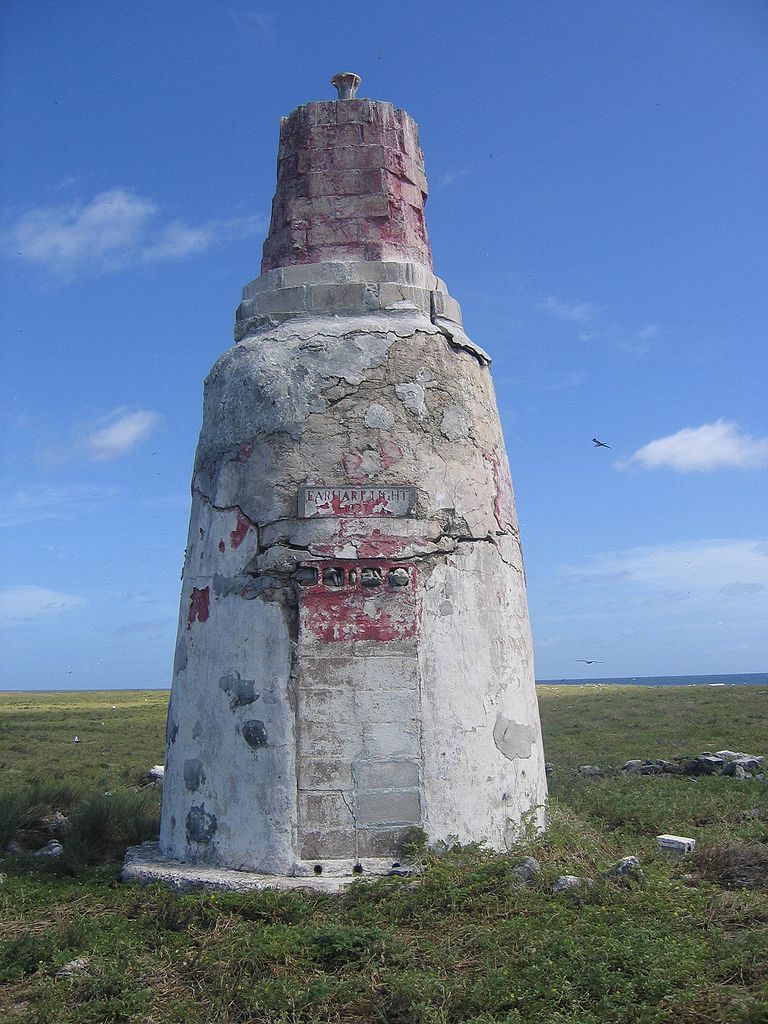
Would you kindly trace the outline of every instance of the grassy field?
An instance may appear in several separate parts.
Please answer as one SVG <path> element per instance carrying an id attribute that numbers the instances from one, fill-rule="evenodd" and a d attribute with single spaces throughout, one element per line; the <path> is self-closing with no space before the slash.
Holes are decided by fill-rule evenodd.
<path id="1" fill-rule="evenodd" d="M 550 829 L 503 856 L 465 847 L 441 857 L 427 854 L 422 876 L 358 883 L 343 897 L 283 893 L 174 895 L 158 887 L 134 889 L 118 883 L 120 849 L 157 829 L 158 793 L 136 789 L 148 767 L 162 760 L 166 694 L 157 692 L 0 694 L 0 845 L 29 835 L 38 817 L 56 808 L 70 814 L 74 825 L 62 859 L 50 865 L 25 855 L 6 857 L 0 869 L 0 1021 L 48 1024 L 201 1024 L 271 1022 L 279 1024 L 590 1024 L 768 1024 L 768 785 L 754 780 L 626 776 L 616 768 L 595 779 L 579 777 L 578 765 L 620 766 L 629 757 L 670 757 L 726 747 L 768 754 L 768 693 L 758 688 L 656 688 L 547 686 L 539 690 L 547 760 L 554 766 L 550 779 Z M 654 836 L 663 830 L 697 837 L 697 854 L 674 863 L 655 848 Z M 595 885 L 574 897 L 553 896 L 551 883 L 563 872 L 590 877 Z M 619 881 L 604 874 L 613 861 L 630 853 L 641 858 L 643 878 Z M 527 889 L 515 885 L 511 870 L 525 854 L 537 857 L 543 869 Z M 86 973 L 57 979 L 58 969 L 78 957 L 89 958 Z"/>

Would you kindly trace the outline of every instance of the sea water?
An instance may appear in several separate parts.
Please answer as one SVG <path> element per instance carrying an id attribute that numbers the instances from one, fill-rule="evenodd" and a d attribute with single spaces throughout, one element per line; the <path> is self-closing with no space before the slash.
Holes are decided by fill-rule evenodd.
<path id="1" fill-rule="evenodd" d="M 621 685 L 644 686 L 768 686 L 768 673 L 746 673 L 744 674 L 727 674 L 672 676 L 590 678 L 592 679 L 537 679 L 537 685 Z"/>

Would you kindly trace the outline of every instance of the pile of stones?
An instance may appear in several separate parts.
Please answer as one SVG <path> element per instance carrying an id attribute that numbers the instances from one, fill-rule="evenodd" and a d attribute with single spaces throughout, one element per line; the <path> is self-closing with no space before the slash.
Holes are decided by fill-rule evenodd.
<path id="1" fill-rule="evenodd" d="M 729 750 L 720 750 L 715 752 L 707 751 L 694 756 L 688 755 L 678 756 L 671 759 L 651 758 L 627 760 L 620 770 L 628 774 L 651 775 L 680 775 L 692 778 L 707 775 L 718 775 L 738 780 L 753 779 L 764 782 L 768 780 L 764 767 L 765 757 Z M 575 769 L 575 773 L 583 777 L 601 777 L 615 773 L 619 770 L 612 766 L 603 766 L 595 764 L 584 764 Z M 555 769 L 555 765 L 547 764 L 547 774 L 551 774 Z"/>
<path id="2" fill-rule="evenodd" d="M 584 877 L 566 874 L 558 877 L 555 881 L 551 890 L 554 895 L 566 894 L 571 895 L 585 894 L 594 888 L 595 884 L 594 880 Z M 632 855 L 624 857 L 606 870 L 603 875 L 609 879 L 640 880 L 643 876 L 638 858 Z M 512 873 L 514 882 L 518 887 L 523 888 L 530 886 L 541 872 L 541 867 L 538 861 L 532 857 L 525 857 L 521 863 L 514 868 Z"/>
<path id="3" fill-rule="evenodd" d="M 766 777 L 763 770 L 765 759 L 761 756 L 727 750 L 721 750 L 713 753 L 708 751 L 692 757 L 677 757 L 672 760 L 658 759 L 636 759 L 627 761 L 623 766 L 623 771 L 632 774 L 652 775 L 661 774 L 675 774 L 696 777 L 704 775 L 719 775 L 740 780 L 755 778 L 760 781 L 765 781 Z"/>

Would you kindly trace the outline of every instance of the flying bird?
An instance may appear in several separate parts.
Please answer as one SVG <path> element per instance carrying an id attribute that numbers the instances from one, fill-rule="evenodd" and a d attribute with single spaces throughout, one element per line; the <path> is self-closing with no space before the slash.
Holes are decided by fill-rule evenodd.
<path id="1" fill-rule="evenodd" d="M 613 447 L 605 443 L 594 437 L 592 440 L 595 447 L 606 447 L 608 448 Z"/>

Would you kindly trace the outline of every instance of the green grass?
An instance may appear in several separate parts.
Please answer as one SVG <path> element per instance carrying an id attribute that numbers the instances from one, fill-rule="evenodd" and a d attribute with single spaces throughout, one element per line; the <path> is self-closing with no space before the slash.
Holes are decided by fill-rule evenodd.
<path id="1" fill-rule="evenodd" d="M 77 691 L 73 692 L 0 692 L 0 785 L 60 781 L 96 790 L 104 790 L 137 783 L 150 766 L 163 761 L 165 720 L 169 693 L 154 691 Z M 73 742 L 75 735 L 81 742 Z"/>
<path id="2" fill-rule="evenodd" d="M 262 1024 L 668 1024 L 768 1024 L 768 785 L 748 780 L 627 777 L 617 771 L 596 779 L 578 777 L 578 764 L 618 765 L 631 756 L 671 756 L 725 747 L 766 754 L 768 695 L 751 688 L 683 689 L 545 687 L 539 690 L 547 758 L 556 767 L 550 778 L 550 829 L 504 857 L 467 847 L 429 861 L 422 877 L 356 883 L 343 897 L 288 893 L 174 895 L 160 887 L 137 889 L 120 884 L 114 856 L 135 829 L 152 824 L 134 786 L 147 767 L 162 760 L 165 694 L 0 694 L 0 795 L 27 794 L 20 813 L 28 817 L 49 801 L 66 804 L 101 864 L 43 865 L 28 858 L 7 858 L 0 893 L 0 1020 L 46 1024 Z M 698 838 L 699 855 L 673 863 L 654 846 L 658 831 L 678 831 Z M 551 885 L 561 872 L 594 878 L 594 888 L 574 898 L 552 896 Z M 617 881 L 604 875 L 611 863 L 628 853 L 640 856 L 644 874 L 638 881 Z M 540 859 L 543 874 L 526 890 L 514 886 L 511 869 L 527 853 Z M 54 977 L 61 966 L 81 955 L 91 959 L 91 973 L 66 980 Z"/>
<path id="3" fill-rule="evenodd" d="M 768 745 L 768 690 L 761 687 L 659 687 L 546 685 L 538 688 L 539 702 L 546 757 L 558 765 L 577 766 L 583 764 L 618 765 L 631 758 L 664 757 L 724 749 L 764 754 Z"/>

